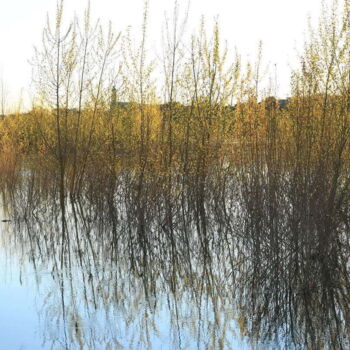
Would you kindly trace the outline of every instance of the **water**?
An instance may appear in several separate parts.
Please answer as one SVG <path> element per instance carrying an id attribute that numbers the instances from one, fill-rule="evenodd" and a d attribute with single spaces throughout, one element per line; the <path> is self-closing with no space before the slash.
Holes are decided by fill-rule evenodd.
<path id="1" fill-rule="evenodd" d="M 116 263 L 104 265 L 105 261 L 95 262 L 92 255 L 80 262 L 78 257 L 73 253 L 69 258 L 71 266 L 64 266 L 64 275 L 57 271 L 53 262 L 47 257 L 34 250 L 41 248 L 37 242 L 27 241 L 29 246 L 23 245 L 24 241 L 12 242 L 14 224 L 5 224 L 1 230 L 2 243 L 1 250 L 1 286 L 0 290 L 1 310 L 0 320 L 1 326 L 1 347 L 8 349 L 81 349 L 85 348 L 98 349 L 141 349 L 145 348 L 160 349 L 178 348 L 183 349 L 194 349 L 212 343 L 215 337 L 222 337 L 222 331 L 218 325 L 214 326 L 215 321 L 213 308 L 205 295 L 198 296 L 197 303 L 183 285 L 176 287 L 182 289 L 175 292 L 169 292 L 160 282 L 151 295 L 146 295 L 144 288 L 142 277 L 134 277 L 126 267 L 120 266 Z M 217 314 L 222 320 L 228 333 L 224 338 L 234 347 L 247 348 L 239 336 L 233 314 L 222 305 L 220 310 Z"/>
<path id="2" fill-rule="evenodd" d="M 1 218 L 12 218 L 11 222 L 0 224 L 0 276 L 0 349 L 252 349 L 257 350 L 282 349 L 349 349 L 350 310 L 349 299 L 349 243 L 346 218 L 342 217 L 313 216 L 312 212 L 323 209 L 317 203 L 303 201 L 309 194 L 289 192 L 285 183 L 273 188 L 264 184 L 256 188 L 239 186 L 235 181 L 223 183 L 207 181 L 206 192 L 200 193 L 193 182 L 180 192 L 174 187 L 170 196 L 148 183 L 141 197 L 134 185 L 122 177 L 112 191 L 89 188 L 76 199 L 68 195 L 64 225 L 56 187 L 44 187 L 29 175 L 21 184 L 3 193 Z"/>

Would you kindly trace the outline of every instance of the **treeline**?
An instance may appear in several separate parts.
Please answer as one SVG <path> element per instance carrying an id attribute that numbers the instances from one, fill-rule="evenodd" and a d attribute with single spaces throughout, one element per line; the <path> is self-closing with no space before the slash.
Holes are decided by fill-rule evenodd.
<path id="1" fill-rule="evenodd" d="M 91 179 L 96 171 L 111 178 L 124 169 L 134 169 L 139 176 L 141 188 L 144 177 L 151 174 L 170 182 L 173 176 L 188 175 L 204 178 L 212 169 L 233 167 L 290 173 L 296 170 L 300 176 L 329 176 L 337 184 L 348 164 L 350 92 L 350 13 L 348 1 L 344 1 L 341 12 L 334 4 L 332 9 L 325 9 L 318 29 L 311 32 L 300 60 L 300 67 L 293 72 L 291 81 L 292 95 L 283 107 L 271 96 L 271 87 L 264 90 L 262 84 L 261 47 L 255 63 L 244 65 L 238 53 L 230 64 L 220 37 L 219 27 L 216 23 L 210 36 L 202 22 L 198 34 L 186 41 L 183 35 L 186 15 L 182 16 L 176 2 L 172 20 L 166 23 L 166 38 L 161 59 L 154 61 L 147 52 L 147 1 L 144 10 L 141 40 L 137 42 L 128 34 L 114 33 L 110 26 L 106 31 L 97 23 L 92 23 L 89 7 L 80 22 L 75 18 L 65 26 L 63 19 L 63 1 L 58 1 L 55 21 L 44 28 L 42 46 L 35 50 L 33 62 L 36 93 L 33 108 L 25 114 L 1 118 L 0 133 L 2 181 L 14 181 L 20 169 L 26 168 L 58 171 L 63 191 L 79 192 L 86 179 Z"/>

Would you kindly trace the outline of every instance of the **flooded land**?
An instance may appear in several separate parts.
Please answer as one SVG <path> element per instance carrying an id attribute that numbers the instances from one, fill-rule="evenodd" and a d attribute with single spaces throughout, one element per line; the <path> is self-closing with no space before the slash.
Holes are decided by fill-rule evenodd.
<path id="1" fill-rule="evenodd" d="M 172 20 L 167 20 L 163 33 L 166 38 L 161 55 L 153 54 L 147 43 L 148 2 L 145 0 L 141 33 L 133 38 L 130 30 L 120 33 L 93 20 L 89 6 L 80 19 L 64 17 L 63 1 L 57 1 L 57 12 L 43 30 L 42 43 L 36 47 L 33 60 L 33 99 L 31 108 L 5 113 L 5 95 L 0 96 L 3 106 L 0 120 L 0 349 L 9 350 L 192 350 L 350 350 L 350 1 L 344 0 L 343 6 L 323 10 L 319 26 L 310 30 L 296 68 L 291 73 L 290 98 L 278 98 L 277 74 L 264 69 L 261 44 L 255 60 L 247 62 L 237 53 L 229 54 L 221 37 L 218 21 L 209 31 L 203 18 L 197 32 L 186 40 L 183 35 L 188 13 L 182 15 L 175 0 Z"/>
<path id="2" fill-rule="evenodd" d="M 110 183 L 95 181 L 77 196 L 68 196 L 65 215 L 63 219 L 56 180 L 27 172 L 16 186 L 3 192 L 2 203 L 2 217 L 12 221 L 1 223 L 1 312 L 2 342 L 9 349 L 296 349 L 349 349 L 350 306 L 348 204 L 330 207 L 328 185 L 322 176 L 323 191 L 319 190 L 320 183 L 306 183 L 294 173 L 247 173 L 247 169 L 232 169 L 225 167 L 217 175 L 214 168 L 203 186 L 202 180 L 188 176 L 172 180 L 171 194 L 160 178 L 151 177 L 146 180 L 141 195 L 138 188 L 138 178 L 132 173 L 122 172 Z"/>

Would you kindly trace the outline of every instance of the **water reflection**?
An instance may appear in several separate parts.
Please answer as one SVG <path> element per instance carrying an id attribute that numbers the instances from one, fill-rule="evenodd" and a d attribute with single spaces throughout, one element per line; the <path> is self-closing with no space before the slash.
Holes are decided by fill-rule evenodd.
<path id="1" fill-rule="evenodd" d="M 142 192 L 138 186 L 137 174 L 122 173 L 112 181 L 92 180 L 79 195 L 68 195 L 63 230 L 58 191 L 55 181 L 33 173 L 23 178 L 23 182 L 2 192 L 8 215 L 15 219 L 4 238 L 5 250 L 13 250 L 21 263 L 21 275 L 27 275 L 28 259 L 38 290 L 38 313 L 41 321 L 40 334 L 43 348 L 63 349 L 316 349 L 348 349 L 350 332 L 349 225 L 348 199 L 340 183 L 335 194 L 329 187 L 327 178 L 317 179 L 318 183 L 310 183 L 310 177 L 300 178 L 295 174 L 264 171 L 232 170 L 228 168 L 220 175 L 213 173 L 200 177 L 173 178 L 171 187 L 162 178 L 150 177 L 145 179 Z"/>

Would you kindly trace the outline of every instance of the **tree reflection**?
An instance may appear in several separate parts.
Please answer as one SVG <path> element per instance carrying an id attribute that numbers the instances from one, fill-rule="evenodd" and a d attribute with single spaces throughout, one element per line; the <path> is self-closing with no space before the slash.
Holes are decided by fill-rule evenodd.
<path id="1" fill-rule="evenodd" d="M 59 194 L 55 179 L 46 178 L 34 172 L 23 178 L 23 182 L 4 193 L 7 204 L 16 219 L 11 240 L 35 268 L 41 303 L 39 312 L 43 327 L 43 343 L 53 348 L 81 349 L 158 348 L 162 345 L 173 349 L 229 349 L 235 347 L 235 339 L 242 339 L 241 347 L 256 349 L 349 349 L 350 319 L 349 245 L 349 225 L 348 198 L 339 183 L 335 194 L 327 176 L 269 169 L 261 171 L 244 164 L 241 169 L 225 167 L 216 172 L 215 168 L 194 176 L 174 177 L 171 187 L 159 177 L 145 177 L 141 195 L 136 172 L 123 172 L 112 181 L 102 178 L 88 182 L 79 196 L 70 195 L 66 211 L 67 233 L 62 240 Z"/>

